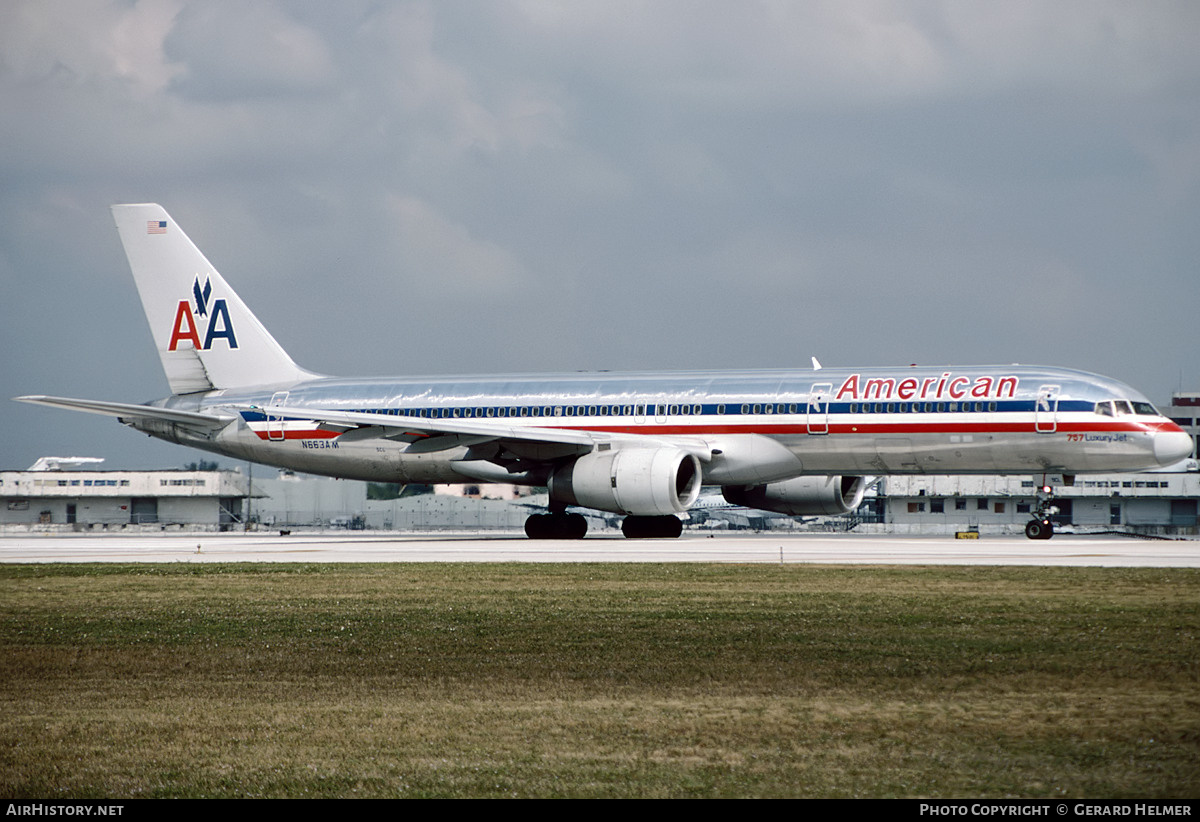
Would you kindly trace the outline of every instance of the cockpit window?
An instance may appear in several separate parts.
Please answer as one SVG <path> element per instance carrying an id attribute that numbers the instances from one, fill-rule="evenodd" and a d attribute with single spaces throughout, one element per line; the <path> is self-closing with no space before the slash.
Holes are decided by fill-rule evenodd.
<path id="1" fill-rule="evenodd" d="M 1125 400 L 1117 400 L 1113 402 L 1118 415 L 1125 415 L 1132 414 L 1133 412 L 1129 402 Z"/>
<path id="2" fill-rule="evenodd" d="M 1095 413 L 1099 415 L 1109 416 L 1113 416 L 1114 414 L 1111 402 L 1105 401 L 1097 402 L 1095 406 Z"/>
<path id="3" fill-rule="evenodd" d="M 1135 401 L 1133 403 L 1134 409 L 1136 414 L 1143 415 L 1157 416 L 1160 414 L 1151 403 Z"/>

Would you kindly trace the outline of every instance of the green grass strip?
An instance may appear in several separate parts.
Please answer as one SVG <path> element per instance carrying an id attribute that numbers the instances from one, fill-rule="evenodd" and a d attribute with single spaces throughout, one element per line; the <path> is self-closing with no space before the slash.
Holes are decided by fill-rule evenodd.
<path id="1" fill-rule="evenodd" d="M 698 797 L 1194 797 L 1200 793 L 1200 571 L 1176 569 L 942 568 L 600 564 L 178 565 L 0 565 L 0 795 L 7 797 Z"/>

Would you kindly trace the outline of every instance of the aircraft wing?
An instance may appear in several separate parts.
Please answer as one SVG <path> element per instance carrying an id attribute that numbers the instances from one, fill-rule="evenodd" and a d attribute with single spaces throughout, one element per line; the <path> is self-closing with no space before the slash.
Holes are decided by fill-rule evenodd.
<path id="1" fill-rule="evenodd" d="M 28 395 L 14 398 L 17 401 L 115 417 L 122 422 L 138 420 L 153 420 L 170 422 L 207 430 L 222 428 L 234 420 L 235 416 L 194 412 L 143 405 L 38 395 Z"/>
<path id="2" fill-rule="evenodd" d="M 579 453 L 586 453 L 602 443 L 627 443 L 632 440 L 659 443 L 661 438 L 534 425 L 515 425 L 504 419 L 431 418 L 289 406 L 254 406 L 244 409 L 272 417 L 311 420 L 324 430 L 339 432 L 339 440 L 347 442 L 375 438 L 383 438 L 413 443 L 413 450 L 424 450 L 421 445 L 427 445 L 429 450 L 439 450 L 452 444 L 469 446 L 500 440 L 561 446 Z M 670 443 L 706 461 L 711 458 L 711 451 L 707 443 L 697 438 L 672 438 Z"/>

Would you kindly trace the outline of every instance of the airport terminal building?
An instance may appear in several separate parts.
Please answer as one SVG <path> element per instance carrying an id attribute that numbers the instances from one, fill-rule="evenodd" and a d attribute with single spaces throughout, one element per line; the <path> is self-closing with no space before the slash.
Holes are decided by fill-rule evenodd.
<path id="1" fill-rule="evenodd" d="M 1133 474 L 1079 475 L 1068 485 L 1053 485 L 1053 504 L 1059 511 L 1051 517 L 1057 529 L 1068 525 L 1087 532 L 1112 531 L 1153 535 L 1194 535 L 1200 532 L 1200 474 L 1196 460 L 1189 460 L 1176 470 Z M 892 533 L 947 533 L 962 530 L 977 530 L 983 533 L 1021 533 L 1036 504 L 1039 483 L 1031 477 L 963 476 L 926 476 L 887 477 L 881 480 L 878 496 L 884 512 L 882 525 L 874 527 Z"/>
<path id="2" fill-rule="evenodd" d="M 529 511 L 519 502 L 438 493 L 391 500 L 368 499 L 368 483 L 272 471 L 262 478 L 235 470 L 176 470 L 146 471 L 50 470 L 0 471 L 0 532 L 235 530 L 245 528 L 248 522 L 258 529 L 325 528 L 431 531 L 466 530 L 521 530 Z"/>
<path id="3" fill-rule="evenodd" d="M 1172 395 L 1171 404 L 1161 410 L 1168 417 L 1191 435 L 1194 445 L 1192 457 L 1200 457 L 1200 392 L 1177 392 Z"/>
<path id="4" fill-rule="evenodd" d="M 336 528 L 411 531 L 519 531 L 530 509 L 545 499 L 503 500 L 432 494 L 389 500 L 368 500 L 366 483 L 284 473 L 252 480 L 237 470 L 197 471 L 0 471 L 0 531 L 234 530 L 244 528 L 248 519 L 258 528 Z M 778 515 L 765 515 L 753 529 L 854 528 L 856 533 L 951 533 L 965 529 L 988 533 L 1021 533 L 1036 503 L 1039 479 L 1028 477 L 916 475 L 882 478 L 857 515 L 809 523 Z M 1055 528 L 1181 536 L 1200 534 L 1200 464 L 1193 458 L 1171 469 L 1139 474 L 1079 475 L 1070 485 L 1054 485 Z M 598 530 L 606 524 L 598 519 L 592 526 Z"/>
<path id="5" fill-rule="evenodd" d="M 228 470 L 208 471 L 167 470 L 160 471 L 30 470 L 26 471 L 0 471 L 0 525 L 7 530 L 121 530 L 126 528 L 224 530 L 242 526 L 244 506 L 249 490 L 241 472 Z"/>

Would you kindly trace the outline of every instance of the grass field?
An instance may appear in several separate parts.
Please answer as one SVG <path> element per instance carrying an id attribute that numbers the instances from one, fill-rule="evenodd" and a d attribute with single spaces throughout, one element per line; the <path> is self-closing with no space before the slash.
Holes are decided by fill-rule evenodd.
<path id="1" fill-rule="evenodd" d="M 795 565 L 238 565 L 0 566 L 0 796 L 13 797 L 593 796 L 614 797 L 803 796 L 1040 797 L 1196 797 L 1200 786 L 1200 571 L 1172 569 L 917 568 L 829 568 Z"/>

